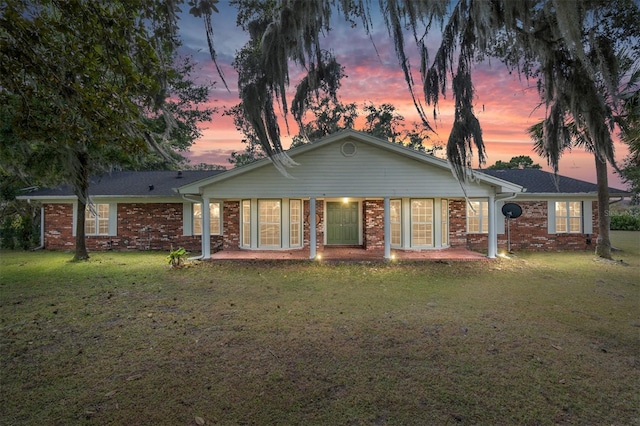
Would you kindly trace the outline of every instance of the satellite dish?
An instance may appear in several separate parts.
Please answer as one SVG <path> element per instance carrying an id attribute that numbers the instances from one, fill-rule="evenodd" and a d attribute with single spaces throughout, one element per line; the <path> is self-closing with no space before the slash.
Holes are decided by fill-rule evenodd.
<path id="1" fill-rule="evenodd" d="M 519 217 L 522 213 L 522 209 L 518 204 L 512 203 L 507 203 L 503 205 L 502 210 L 503 215 L 507 217 L 507 218 L 514 219 Z"/>

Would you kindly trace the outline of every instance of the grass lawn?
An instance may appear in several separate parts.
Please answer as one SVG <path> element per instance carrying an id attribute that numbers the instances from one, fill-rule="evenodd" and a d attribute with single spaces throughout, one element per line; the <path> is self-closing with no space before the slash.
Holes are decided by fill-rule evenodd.
<path id="1" fill-rule="evenodd" d="M 0 425 L 140 424 L 171 425 L 219 424 L 224 425 L 469 425 L 640 425 L 640 232 L 612 232 L 617 262 L 596 261 L 592 253 L 520 253 L 508 259 L 468 263 L 341 264 L 295 263 L 194 263 L 181 270 L 169 270 L 164 253 L 95 253 L 88 262 L 72 263 L 68 253 L 0 252 Z"/>

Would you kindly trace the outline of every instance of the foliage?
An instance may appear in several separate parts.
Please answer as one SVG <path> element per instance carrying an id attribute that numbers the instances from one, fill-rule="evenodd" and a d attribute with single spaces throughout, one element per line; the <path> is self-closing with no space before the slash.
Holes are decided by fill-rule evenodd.
<path id="1" fill-rule="evenodd" d="M 296 147 L 334 133 L 340 130 L 356 128 L 355 121 L 363 114 L 365 119 L 364 126 L 356 130 L 411 148 L 418 151 L 433 155 L 442 147 L 437 143 L 433 143 L 431 147 L 425 146 L 425 142 L 430 141 L 429 131 L 415 122 L 410 129 L 405 129 L 404 117 L 398 113 L 393 105 L 386 103 L 378 105 L 371 102 L 365 103 L 359 109 L 356 103 L 344 104 L 337 99 L 333 99 L 329 96 L 322 96 L 310 103 L 307 114 L 311 116 L 308 121 L 301 120 L 303 128 L 299 135 L 294 136 L 291 147 Z"/>
<path id="2" fill-rule="evenodd" d="M 181 75 L 192 68 L 188 61 L 176 65 L 174 53 L 178 45 L 176 3 L 157 0 L 99 1 L 78 0 L 72 1 L 45 0 L 30 1 L 13 0 L 0 5 L 0 115 L 2 120 L 0 166 L 5 172 L 29 177 L 31 185 L 70 184 L 78 198 L 75 259 L 88 258 L 84 236 L 85 207 L 88 200 L 88 180 L 90 175 L 116 168 L 133 167 L 131 163 L 146 159 L 150 150 L 159 153 L 164 161 L 171 162 L 175 157 L 166 150 L 184 149 L 197 134 L 196 121 L 210 117 L 211 110 L 192 108 L 206 96 L 207 89 L 195 86 Z"/>
<path id="3" fill-rule="evenodd" d="M 230 116 L 232 117 L 236 129 L 246 136 L 241 142 L 245 145 L 245 149 L 241 152 L 233 151 L 228 161 L 236 167 L 251 163 L 265 157 L 264 151 L 262 150 L 259 139 L 247 118 L 242 103 L 237 105 L 224 111 L 223 115 Z"/>
<path id="4" fill-rule="evenodd" d="M 0 248 L 9 249 L 21 249 L 26 250 L 35 247 L 39 244 L 39 231 L 40 205 L 36 203 L 31 204 L 25 201 L 14 199 L 17 195 L 21 194 L 21 190 L 26 186 L 24 182 L 15 176 L 11 176 L 0 171 L 0 218 L 2 218 L 0 225 Z"/>
<path id="5" fill-rule="evenodd" d="M 504 162 L 499 160 L 493 165 L 488 167 L 488 169 L 517 169 L 522 168 L 541 169 L 540 165 L 536 163 L 534 164 L 530 156 L 519 155 L 511 158 L 508 162 Z"/>
<path id="6" fill-rule="evenodd" d="M 624 160 L 619 173 L 625 183 L 629 184 L 633 196 L 632 201 L 636 204 L 640 204 L 640 92 L 639 88 L 640 84 L 640 68 L 635 68 L 630 77 L 623 93 L 624 105 L 621 115 L 624 119 L 620 120 L 621 126 L 621 140 L 629 147 L 629 154 Z"/>
<path id="7" fill-rule="evenodd" d="M 621 45 L 630 46 L 632 58 L 638 58 L 640 42 L 637 27 L 640 10 L 634 0 L 556 1 L 552 0 L 438 1 L 381 0 L 379 4 L 411 97 L 426 129 L 430 128 L 416 91 L 410 60 L 405 51 L 405 34 L 412 35 L 419 54 L 419 67 L 425 103 L 433 105 L 436 116 L 441 97 L 450 90 L 454 99 L 455 118 L 447 145 L 447 155 L 457 176 L 463 180 L 475 150 L 481 165 L 486 159 L 480 123 L 473 110 L 474 90 L 472 74 L 474 64 L 490 55 L 496 56 L 512 70 L 537 82 L 545 114 L 543 137 L 550 153 L 550 163 L 556 167 L 566 134 L 566 120 L 571 119 L 593 139 L 595 154 L 613 164 L 612 115 L 620 103 L 616 85 L 620 65 L 614 53 Z M 331 30 L 332 5 L 354 26 L 359 20 L 367 33 L 373 29 L 371 3 L 347 0 L 330 1 L 324 0 L 270 2 L 262 9 L 256 1 L 237 1 L 244 28 L 250 33 L 251 40 L 236 56 L 236 67 L 240 76 L 240 95 L 248 117 L 265 152 L 281 166 L 287 164 L 280 141 L 280 133 L 275 114 L 274 102 L 278 102 L 286 120 L 288 109 L 286 90 L 290 83 L 289 65 L 305 70 L 295 98 L 306 100 L 324 83 L 332 94 L 339 86 L 339 76 L 331 55 L 322 47 L 323 35 Z M 431 60 L 425 37 L 437 24 L 442 28 L 441 42 Z M 296 103 L 296 117 L 309 103 L 305 101 Z M 607 101 L 599 90 L 599 81 L 607 87 Z"/>
<path id="8" fill-rule="evenodd" d="M 172 268 L 180 268 L 184 265 L 184 261 L 185 257 L 189 254 L 184 248 L 180 247 L 181 248 L 174 249 L 172 248 L 167 258 L 168 262 Z"/>
<path id="9" fill-rule="evenodd" d="M 627 210 L 621 211 L 610 212 L 610 226 L 611 230 L 632 231 L 640 231 L 640 208 L 637 206 Z"/>

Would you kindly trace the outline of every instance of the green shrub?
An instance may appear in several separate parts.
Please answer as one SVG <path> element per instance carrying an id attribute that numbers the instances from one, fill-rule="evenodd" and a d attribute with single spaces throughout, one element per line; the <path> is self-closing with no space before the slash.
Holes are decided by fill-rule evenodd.
<path id="1" fill-rule="evenodd" d="M 189 254 L 184 248 L 180 247 L 180 248 L 174 250 L 173 247 L 167 257 L 169 263 L 172 268 L 178 268 L 182 267 L 184 262 L 184 258 Z"/>
<path id="2" fill-rule="evenodd" d="M 631 209 L 627 211 L 615 212 L 611 212 L 610 217 L 610 230 L 636 231 L 640 231 L 640 210 L 636 209 Z"/>

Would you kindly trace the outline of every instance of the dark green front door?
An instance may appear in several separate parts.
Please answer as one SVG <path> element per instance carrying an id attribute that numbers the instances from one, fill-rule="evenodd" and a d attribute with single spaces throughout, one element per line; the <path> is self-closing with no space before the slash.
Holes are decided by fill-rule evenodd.
<path id="1" fill-rule="evenodd" d="M 327 245 L 356 245 L 359 243 L 358 220 L 358 202 L 327 202 Z"/>

